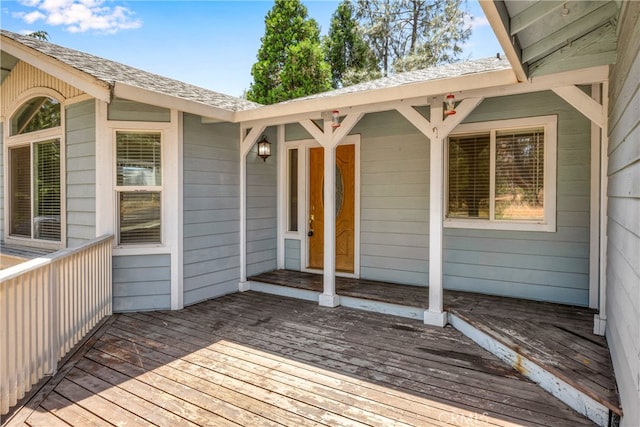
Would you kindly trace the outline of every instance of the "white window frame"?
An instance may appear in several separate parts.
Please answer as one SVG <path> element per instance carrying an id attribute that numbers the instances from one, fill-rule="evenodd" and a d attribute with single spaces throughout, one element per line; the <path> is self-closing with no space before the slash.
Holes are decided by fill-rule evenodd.
<path id="1" fill-rule="evenodd" d="M 167 154 L 168 150 L 167 146 L 173 127 L 173 123 L 137 122 L 109 122 L 110 135 L 112 147 L 111 173 L 113 185 L 113 230 L 117 240 L 114 244 L 115 254 L 120 255 L 150 254 L 159 253 L 170 253 L 169 244 L 167 240 L 168 232 L 167 224 L 170 220 L 168 216 L 167 181 L 170 176 L 168 168 Z M 117 186 L 117 142 L 116 138 L 117 132 L 142 133 L 161 133 L 161 186 Z M 119 239 L 120 228 L 119 219 L 119 193 L 124 192 L 137 192 L 160 192 L 161 196 L 160 217 L 161 224 L 160 229 L 161 239 L 160 243 L 120 244 Z"/>
<path id="2" fill-rule="evenodd" d="M 66 154 L 65 131 L 65 103 L 63 97 L 55 91 L 44 88 L 35 88 L 22 94 L 15 102 L 10 114 L 6 117 L 3 125 L 4 137 L 3 157 L 4 161 L 4 213 L 4 237 L 5 243 L 54 250 L 66 248 L 66 233 L 67 229 L 66 214 Z M 10 235 L 10 219 L 11 199 L 10 178 L 11 180 L 10 149 L 30 146 L 31 192 L 32 197 L 31 210 L 31 233 L 33 237 L 33 189 L 34 185 L 33 178 L 33 161 L 34 145 L 40 142 L 56 140 L 60 141 L 61 158 L 60 165 L 60 242 Z M 36 97 L 47 97 L 56 100 L 60 105 L 60 126 L 17 135 L 11 135 L 12 118 L 23 104 Z"/>
<path id="3" fill-rule="evenodd" d="M 529 231 L 556 232 L 556 221 L 557 145 L 557 116 L 553 115 L 463 124 L 456 127 L 450 136 L 478 133 L 490 133 L 491 137 L 490 142 L 491 157 L 490 172 L 490 218 L 447 218 L 449 195 L 448 189 L 449 169 L 449 142 L 447 138 L 447 147 L 445 151 L 444 180 L 445 202 L 443 227 L 450 228 L 483 229 L 494 230 Z M 495 187 L 495 153 L 496 133 L 505 130 L 513 130 L 530 128 L 544 127 L 544 220 L 498 220 L 494 219 Z"/>

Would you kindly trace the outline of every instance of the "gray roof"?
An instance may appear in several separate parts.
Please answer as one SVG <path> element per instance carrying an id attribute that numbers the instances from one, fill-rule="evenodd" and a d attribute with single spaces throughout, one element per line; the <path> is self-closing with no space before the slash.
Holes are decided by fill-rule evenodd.
<path id="1" fill-rule="evenodd" d="M 117 82 L 191 101 L 197 102 L 229 111 L 238 111 L 252 109 L 261 105 L 244 99 L 223 94 L 145 71 L 116 62 L 48 42 L 38 40 L 32 37 L 24 36 L 4 30 L 0 30 L 0 34 L 85 73 L 112 86 Z"/>
<path id="2" fill-rule="evenodd" d="M 242 111 L 262 107 L 262 105 L 243 99 L 223 94 L 148 72 L 116 62 L 85 53 L 0 29 L 1 34 L 98 79 L 112 86 L 117 82 L 187 100 L 201 103 L 229 111 Z M 282 102 L 279 104 L 285 104 L 307 100 L 325 98 L 374 90 L 397 87 L 404 85 L 494 71 L 512 68 L 506 58 L 491 57 L 482 59 L 436 66 L 424 69 L 394 74 L 390 76 L 326 92 Z"/>
<path id="3" fill-rule="evenodd" d="M 464 75 L 475 74 L 512 68 L 509 62 L 506 58 L 491 57 L 487 58 L 448 64 L 412 71 L 394 74 L 389 76 L 330 91 L 282 102 L 287 103 L 305 100 L 330 97 L 379 89 L 391 88 L 409 84 L 463 76 Z"/>

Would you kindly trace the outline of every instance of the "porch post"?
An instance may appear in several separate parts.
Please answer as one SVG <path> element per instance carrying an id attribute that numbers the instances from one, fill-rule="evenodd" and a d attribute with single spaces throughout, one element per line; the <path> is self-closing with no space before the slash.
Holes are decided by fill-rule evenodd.
<path id="1" fill-rule="evenodd" d="M 441 135 L 439 131 L 442 126 L 443 118 L 442 98 L 435 98 L 432 102 L 430 108 L 430 117 L 433 128 L 433 137 L 430 141 L 430 170 L 429 233 L 429 308 L 424 314 L 424 323 L 442 327 L 447 324 L 447 316 L 443 309 L 443 270 L 442 266 L 443 258 L 443 184 L 444 180 L 443 155 L 444 151 L 443 146 L 445 135 Z"/>
<path id="2" fill-rule="evenodd" d="M 424 323 L 436 326 L 445 326 L 447 322 L 447 316 L 443 309 L 443 262 L 444 176 L 444 141 L 457 125 L 473 111 L 482 101 L 483 97 L 465 98 L 456 108 L 456 114 L 443 120 L 443 97 L 439 96 L 430 99 L 430 120 L 426 119 L 411 106 L 400 103 L 394 107 L 400 113 L 430 140 L 430 164 L 429 261 L 429 308 L 424 313 Z"/>
<path id="3" fill-rule="evenodd" d="M 240 189 L 239 193 L 240 205 L 240 240 L 239 244 L 240 248 L 240 275 L 238 289 L 241 292 L 250 290 L 250 285 L 247 281 L 246 256 L 246 238 L 247 234 L 246 221 L 246 156 L 259 137 L 267 127 L 262 125 L 254 127 L 247 133 L 245 128 L 241 126 L 240 133 Z"/>
<path id="4" fill-rule="evenodd" d="M 335 185 L 336 163 L 336 148 L 337 144 L 332 137 L 333 130 L 331 126 L 331 120 L 325 117 L 324 124 L 324 140 L 322 144 L 324 148 L 324 186 L 323 190 L 324 196 L 324 251 L 323 292 L 319 297 L 319 305 L 327 307 L 335 307 L 340 305 L 340 299 L 335 290 L 335 231 L 336 227 L 335 214 Z"/>

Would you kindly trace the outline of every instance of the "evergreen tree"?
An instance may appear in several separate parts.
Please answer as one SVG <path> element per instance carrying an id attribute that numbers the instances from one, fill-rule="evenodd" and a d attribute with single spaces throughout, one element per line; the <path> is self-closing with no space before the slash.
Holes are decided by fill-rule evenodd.
<path id="1" fill-rule="evenodd" d="M 49 37 L 48 32 L 42 30 L 38 30 L 40 31 L 37 31 L 27 34 L 27 36 L 43 41 L 48 41 L 49 39 Z"/>
<path id="2" fill-rule="evenodd" d="M 403 27 L 410 29 L 405 36 L 409 47 L 402 49 L 403 55 L 398 55 L 393 65 L 397 72 L 424 68 L 438 64 L 454 62 L 459 58 L 464 42 L 470 37 L 471 29 L 465 20 L 468 15 L 463 6 L 467 0 L 450 0 L 430 2 L 422 0 L 405 0 L 405 11 L 409 11 L 408 15 L 401 21 L 408 24 Z"/>
<path id="3" fill-rule="evenodd" d="M 365 38 L 373 48 L 384 76 L 393 71 L 406 71 L 443 63 L 453 62 L 458 59 L 465 41 L 469 38 L 471 30 L 466 21 L 466 0 L 358 0 L 357 9 L 357 16 L 364 29 Z"/>
<path id="4" fill-rule="evenodd" d="M 319 27 L 315 20 L 309 19 L 306 7 L 297 0 L 276 0 L 274 5 L 265 18 L 265 35 L 261 38 L 262 43 L 257 56 L 257 61 L 252 68 L 253 82 L 247 94 L 247 99 L 264 104 L 271 104 L 298 97 L 322 92 L 330 89 L 331 75 L 329 66 L 324 60 L 320 46 Z"/>
<path id="5" fill-rule="evenodd" d="M 336 88 L 379 77 L 375 55 L 364 40 L 357 22 L 353 5 L 349 0 L 344 0 L 338 7 L 332 16 L 330 28 L 328 34 L 323 41 L 326 59 L 331 66 L 332 78 L 332 86 Z"/>

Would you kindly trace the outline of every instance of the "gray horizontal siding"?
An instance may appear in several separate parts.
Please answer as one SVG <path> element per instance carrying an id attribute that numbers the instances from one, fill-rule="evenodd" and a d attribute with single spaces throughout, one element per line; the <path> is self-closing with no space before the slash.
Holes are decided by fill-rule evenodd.
<path id="1" fill-rule="evenodd" d="M 0 120 L 0 241 L 4 241 L 5 236 L 4 225 L 4 218 L 5 214 L 4 209 L 4 199 L 5 195 L 4 190 L 4 176 L 6 164 L 4 162 L 4 132 L 3 127 L 4 123 Z"/>
<path id="2" fill-rule="evenodd" d="M 143 311 L 169 309 L 171 298 L 170 255 L 157 255 L 113 256 L 113 312 Z"/>
<path id="3" fill-rule="evenodd" d="M 301 257 L 300 259 L 301 251 L 301 241 L 296 239 L 285 239 L 285 243 L 284 247 L 285 253 L 285 269 L 297 271 L 301 271 Z"/>
<path id="4" fill-rule="evenodd" d="M 223 124 L 202 124 L 200 117 L 184 114 L 184 140 L 183 245 L 184 304 L 188 305 L 200 301 L 237 291 L 239 279 L 239 229 L 239 129 L 237 125 Z"/>
<path id="5" fill-rule="evenodd" d="M 247 156 L 247 275 L 249 276 L 276 269 L 277 263 L 277 156 L 276 133 L 272 129 L 264 134 L 272 143 L 271 150 L 273 155 L 265 161 L 257 155 L 257 146 L 254 146 Z"/>
<path id="6" fill-rule="evenodd" d="M 108 104 L 108 120 L 131 121 L 164 122 L 170 122 L 171 118 L 169 109 L 119 98 L 115 98 Z"/>
<path id="7" fill-rule="evenodd" d="M 621 426 L 640 426 L 640 336 L 640 215 L 640 29 L 637 19 L 640 14 L 640 3 L 630 2 L 625 9 L 626 13 L 619 21 L 618 60 L 610 71 L 610 97 L 608 163 L 608 219 L 607 230 L 608 236 L 607 259 L 607 340 L 610 346 L 613 365 L 615 370 L 624 415 Z"/>
<path id="8" fill-rule="evenodd" d="M 66 204 L 67 226 L 67 246 L 71 247 L 79 245 L 96 237 L 96 177 L 95 173 L 96 161 L 96 130 L 95 125 L 96 117 L 94 99 L 70 105 L 66 110 Z"/>
<path id="9" fill-rule="evenodd" d="M 588 305 L 589 269 L 589 235 L 590 159 L 590 123 L 580 114 L 551 92 L 488 99 L 484 101 L 464 122 L 477 122 L 553 114 L 558 114 L 557 191 L 557 233 L 453 229 L 445 229 L 444 240 L 444 288 L 580 305 Z"/>
<path id="10" fill-rule="evenodd" d="M 398 114 L 389 112 L 366 115 L 353 132 L 361 134 L 361 278 L 366 279 L 426 286 L 428 281 L 428 214 L 429 150 L 428 140 L 420 134 Z"/>

